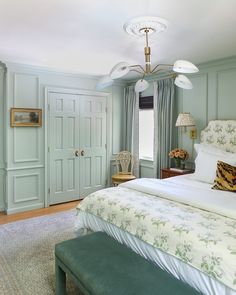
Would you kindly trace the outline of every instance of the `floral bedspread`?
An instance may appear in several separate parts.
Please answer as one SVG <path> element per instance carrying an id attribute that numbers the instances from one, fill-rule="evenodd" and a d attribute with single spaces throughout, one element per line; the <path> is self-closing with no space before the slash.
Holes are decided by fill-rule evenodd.
<path id="1" fill-rule="evenodd" d="M 110 188 L 95 192 L 84 199 L 80 204 L 78 208 L 78 218 L 80 210 L 95 215 L 144 241 L 153 246 L 176 257 L 198 269 L 231 288 L 236 290 L 236 220 L 176 202 L 161 198 L 123 187 L 118 187 L 114 188 Z"/>

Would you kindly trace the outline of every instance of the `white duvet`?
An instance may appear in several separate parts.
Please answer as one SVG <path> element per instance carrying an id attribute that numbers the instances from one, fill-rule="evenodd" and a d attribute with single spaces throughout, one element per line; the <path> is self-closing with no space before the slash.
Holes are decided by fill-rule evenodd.
<path id="1" fill-rule="evenodd" d="M 236 219 L 236 193 L 229 192 L 225 191 L 213 190 L 211 188 L 212 185 L 203 182 L 195 181 L 192 175 L 185 175 L 172 178 L 168 178 L 163 180 L 149 178 L 137 179 L 130 182 L 126 182 L 120 185 L 120 186 L 128 188 L 160 197 L 175 201 L 219 214 L 225 216 L 230 217 Z"/>

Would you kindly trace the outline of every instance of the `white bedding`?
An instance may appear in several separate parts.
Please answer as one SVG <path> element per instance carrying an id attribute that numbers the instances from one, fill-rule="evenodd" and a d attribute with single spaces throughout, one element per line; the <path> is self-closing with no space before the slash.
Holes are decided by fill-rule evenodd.
<path id="1" fill-rule="evenodd" d="M 110 222 L 105 221 L 106 209 L 103 202 L 107 194 L 115 188 L 101 191 L 91 195 L 79 208 L 76 229 L 91 229 L 95 231 L 101 230 L 106 232 L 126 244 L 141 255 L 150 259 L 179 278 L 187 282 L 205 294 L 236 295 L 236 286 L 231 288 L 212 278 L 192 266 L 181 261 L 172 255 L 167 254 L 163 252 L 163 248 L 155 247 L 141 238 L 137 238 L 138 234 L 133 234 L 127 228 L 126 211 L 132 209 L 125 206 L 127 199 L 123 195 L 125 192 L 135 196 L 135 191 L 140 204 L 142 204 L 140 197 L 143 191 L 143 196 L 150 200 L 148 201 L 155 203 L 155 198 L 150 197 L 146 194 L 154 195 L 158 195 L 164 198 L 186 204 L 190 204 L 194 207 L 200 208 L 206 210 L 212 210 L 216 213 L 233 218 L 235 218 L 236 206 L 236 196 L 232 193 L 212 191 L 209 184 L 201 183 L 192 179 L 191 175 L 180 176 L 160 181 L 149 179 L 144 179 L 130 182 L 121 185 L 116 192 L 120 192 L 119 200 L 123 200 L 123 207 L 119 207 L 124 211 L 121 215 L 124 219 L 120 221 L 120 228 Z M 235 240 L 232 237 L 232 251 L 236 250 Z M 230 221 L 236 229 L 236 220 L 231 219 Z M 135 198 L 130 197 L 131 202 L 135 202 Z M 97 201 L 93 203 L 93 195 Z M 158 181 L 158 191 L 155 185 Z M 222 216 L 216 219 L 224 220 Z M 233 271 L 231 268 L 232 280 L 233 278 Z M 135 206 L 131 206 L 135 207 L 137 203 L 131 203 Z M 111 205 L 114 200 L 110 199 Z M 180 208 L 185 205 L 178 205 Z M 227 251 L 227 244 L 224 246 Z M 185 218 L 183 214 L 180 218 Z M 235 279 L 236 277 L 236 267 L 235 269 Z M 184 207 L 180 210 L 185 211 Z M 177 235 L 172 242 L 176 240 Z M 231 267 L 229 262 L 228 268 Z M 215 206 L 211 206 L 213 202 Z M 96 211 L 92 206 L 96 207 Z M 143 222 L 141 215 L 141 223 Z M 86 209 L 86 202 L 88 203 Z M 212 249 L 214 248 L 212 243 Z"/>
<path id="2" fill-rule="evenodd" d="M 236 219 L 236 194 L 231 192 L 215 190 L 210 189 L 212 185 L 207 183 L 196 181 L 191 174 L 181 176 L 169 178 L 162 180 L 147 178 L 134 180 L 134 181 L 121 184 L 120 186 L 132 189 L 171 200 L 179 202 L 193 206 L 202 209 Z"/>

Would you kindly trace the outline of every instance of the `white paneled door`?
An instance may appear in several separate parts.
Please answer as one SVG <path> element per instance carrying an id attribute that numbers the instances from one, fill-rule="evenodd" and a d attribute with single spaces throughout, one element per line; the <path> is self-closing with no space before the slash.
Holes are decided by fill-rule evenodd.
<path id="1" fill-rule="evenodd" d="M 105 187 L 106 181 L 106 97 L 97 97 L 85 95 L 61 93 L 56 93 L 50 92 L 49 99 L 49 130 L 48 135 L 49 151 L 50 177 L 49 186 L 50 204 L 53 204 L 70 201 L 82 198 L 92 192 Z"/>
<path id="2" fill-rule="evenodd" d="M 105 187 L 106 181 L 106 98 L 102 97 L 93 98 L 92 96 L 80 96 L 80 130 L 79 134 L 81 150 L 80 163 L 80 191 L 81 197 L 90 193 L 94 191 Z"/>

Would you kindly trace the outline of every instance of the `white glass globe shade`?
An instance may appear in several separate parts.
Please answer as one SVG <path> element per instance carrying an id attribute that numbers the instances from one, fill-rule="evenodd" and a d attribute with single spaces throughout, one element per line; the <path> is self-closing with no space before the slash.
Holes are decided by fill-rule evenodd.
<path id="1" fill-rule="evenodd" d="M 195 73 L 199 71 L 197 67 L 192 63 L 188 61 L 184 60 L 178 60 L 174 63 L 173 70 L 174 71 L 180 73 Z"/>
<path id="2" fill-rule="evenodd" d="M 124 76 L 130 71 L 129 64 L 126 62 L 121 62 L 117 64 L 112 68 L 111 72 L 110 70 L 110 75 L 111 79 L 115 79 L 120 78 Z"/>
<path id="3" fill-rule="evenodd" d="M 145 90 L 149 87 L 149 83 L 145 80 L 143 79 L 141 79 L 137 81 L 135 85 L 135 92 L 141 92 Z"/>
<path id="4" fill-rule="evenodd" d="M 193 87 L 192 83 L 191 82 L 186 76 L 182 75 L 178 75 L 175 79 L 174 84 L 175 82 L 175 85 L 181 88 L 186 89 L 192 89 Z"/>

